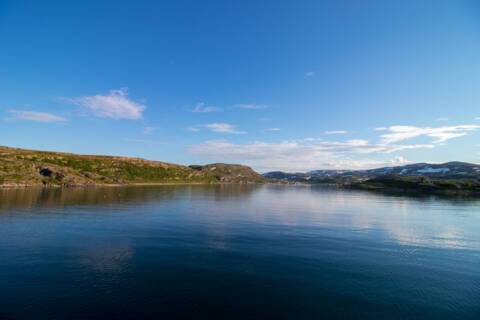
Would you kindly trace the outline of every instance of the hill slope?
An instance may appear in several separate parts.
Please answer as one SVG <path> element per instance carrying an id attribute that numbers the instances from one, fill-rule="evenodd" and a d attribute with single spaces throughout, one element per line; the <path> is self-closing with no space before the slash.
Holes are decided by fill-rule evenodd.
<path id="1" fill-rule="evenodd" d="M 201 166 L 197 166 L 193 165 L 189 167 L 199 172 L 202 172 L 209 175 L 213 175 L 218 182 L 235 183 L 261 183 L 266 181 L 266 178 L 259 174 L 249 167 L 241 165 L 237 165 L 218 163 Z"/>
<path id="2" fill-rule="evenodd" d="M 249 183 L 264 182 L 265 178 L 257 174 L 250 168 L 238 165 L 220 164 L 215 165 L 215 169 L 211 170 L 211 166 L 205 166 L 200 170 L 191 167 L 137 158 L 106 156 L 78 155 L 69 153 L 50 152 L 0 147 L 0 186 L 26 186 L 45 185 L 74 186 L 116 184 L 176 183 Z"/>

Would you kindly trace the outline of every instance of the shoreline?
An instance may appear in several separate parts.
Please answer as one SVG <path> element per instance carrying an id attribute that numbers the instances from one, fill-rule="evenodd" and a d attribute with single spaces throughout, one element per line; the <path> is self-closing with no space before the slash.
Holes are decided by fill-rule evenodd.
<path id="1" fill-rule="evenodd" d="M 270 182 L 262 183 L 250 182 L 246 183 L 224 182 L 162 182 L 149 182 L 147 183 L 129 183 L 107 184 L 86 184 L 64 185 L 57 185 L 51 184 L 47 185 L 39 184 L 4 184 L 0 185 L 0 190 L 15 189 L 23 189 L 36 188 L 53 189 L 64 188 L 62 189 L 81 188 L 109 187 L 117 187 L 140 186 L 146 186 L 183 185 L 257 185 L 274 184 L 278 183 L 268 183 Z"/>
<path id="2" fill-rule="evenodd" d="M 130 187 L 153 186 L 197 186 L 208 185 L 212 186 L 217 185 L 237 185 L 241 186 L 250 185 L 269 185 L 298 186 L 312 187 L 319 186 L 331 189 L 366 192 L 376 194 L 394 195 L 417 196 L 421 197 L 428 196 L 438 196 L 442 197 L 461 196 L 480 198 L 480 192 L 469 190 L 438 189 L 432 190 L 407 189 L 399 188 L 371 188 L 348 185 L 330 184 L 321 184 L 301 183 L 297 182 L 293 183 L 288 183 L 267 181 L 262 183 L 256 182 L 239 183 L 237 182 L 156 182 L 134 183 L 100 184 L 57 185 L 51 184 L 47 185 L 39 184 L 4 184 L 0 185 L 0 190 L 42 189 L 76 189 L 99 188 L 105 187 L 107 188 Z"/>

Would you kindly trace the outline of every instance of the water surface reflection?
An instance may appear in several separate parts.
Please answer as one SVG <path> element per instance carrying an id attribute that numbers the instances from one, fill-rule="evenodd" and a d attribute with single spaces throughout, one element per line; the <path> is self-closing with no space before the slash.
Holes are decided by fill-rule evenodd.
<path id="1" fill-rule="evenodd" d="M 259 317 L 277 319 L 342 318 L 386 318 L 475 319 L 480 312 L 480 274 L 480 202 L 474 199 L 414 198 L 301 186 L 225 186 L 161 186 L 70 189 L 38 189 L 0 190 L 0 317 L 22 319 L 142 318 L 147 319 L 211 316 L 233 318 Z"/>

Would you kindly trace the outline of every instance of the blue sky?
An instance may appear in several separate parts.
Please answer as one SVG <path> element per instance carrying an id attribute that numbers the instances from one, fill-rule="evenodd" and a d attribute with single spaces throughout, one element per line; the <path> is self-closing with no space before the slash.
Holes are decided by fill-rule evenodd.
<path id="1" fill-rule="evenodd" d="M 277 170 L 301 171 L 328 168 L 366 168 L 423 161 L 436 162 L 457 160 L 480 163 L 480 6 L 477 1 L 127 1 L 0 1 L 0 145 L 70 152 L 134 156 L 185 164 L 216 162 L 245 163 L 260 171 Z"/>

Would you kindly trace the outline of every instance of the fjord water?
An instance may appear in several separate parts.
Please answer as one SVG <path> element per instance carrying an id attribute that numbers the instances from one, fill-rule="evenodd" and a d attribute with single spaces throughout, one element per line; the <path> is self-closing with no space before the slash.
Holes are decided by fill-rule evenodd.
<path id="1" fill-rule="evenodd" d="M 185 318 L 338 319 L 478 319 L 480 315 L 480 201 L 472 199 L 413 198 L 300 186 L 175 186 L 69 189 L 22 189 L 0 191 L 0 319 L 160 319 Z"/>

